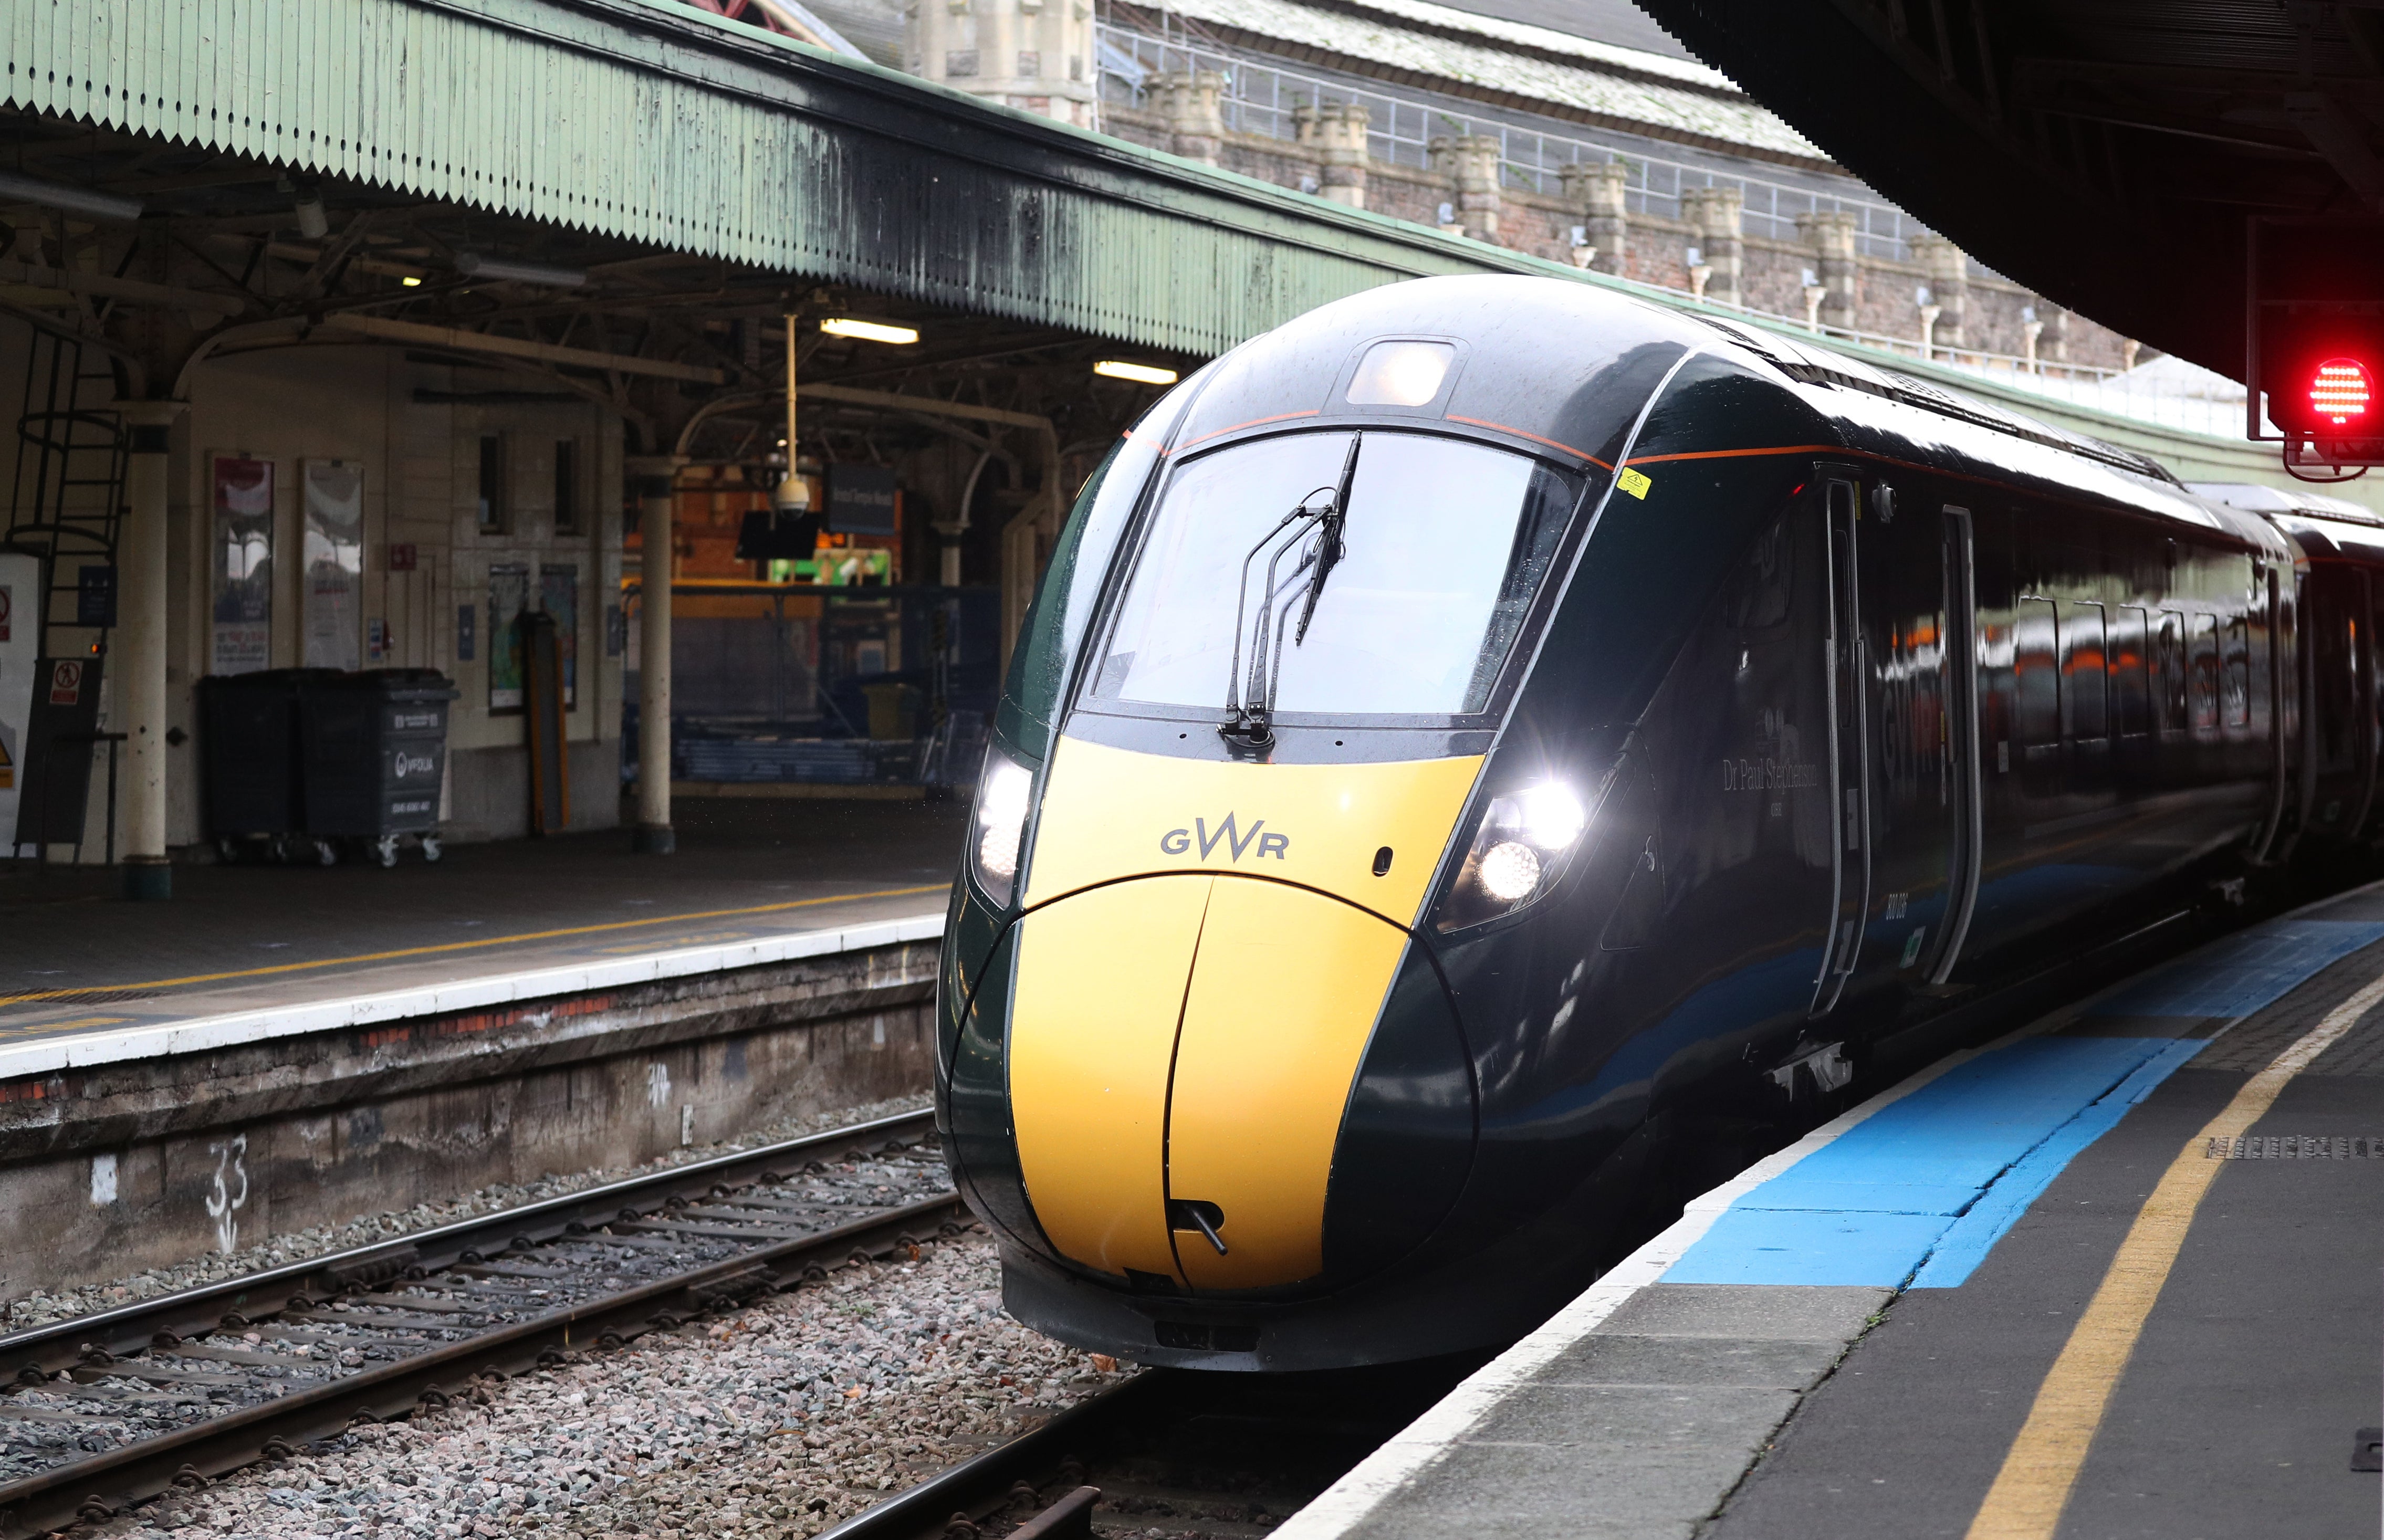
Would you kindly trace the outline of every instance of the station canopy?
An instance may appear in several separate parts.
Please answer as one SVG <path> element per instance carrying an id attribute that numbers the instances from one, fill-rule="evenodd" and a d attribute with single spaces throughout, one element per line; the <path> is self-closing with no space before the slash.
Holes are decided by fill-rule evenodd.
<path id="1" fill-rule="evenodd" d="M 2247 223 L 2252 217 L 2377 217 L 2384 201 L 2384 11 L 2362 6 L 2215 0 L 1644 0 L 1642 6 L 1699 57 L 1727 73 L 1845 168 L 1997 272 L 2139 340 L 2240 379 L 2244 368 Z"/>

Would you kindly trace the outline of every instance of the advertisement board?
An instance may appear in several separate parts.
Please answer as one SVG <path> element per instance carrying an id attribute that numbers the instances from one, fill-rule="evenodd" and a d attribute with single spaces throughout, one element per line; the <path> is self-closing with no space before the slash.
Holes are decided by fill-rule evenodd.
<path id="1" fill-rule="evenodd" d="M 270 667 L 275 466 L 272 462 L 218 454 L 211 459 L 210 488 L 213 520 L 210 555 L 212 619 L 208 672 L 220 675 L 246 673 Z"/>
<path id="2" fill-rule="evenodd" d="M 304 509 L 303 658 L 304 665 L 353 671 L 362 666 L 362 566 L 364 523 L 362 466 L 354 462 L 310 459 L 303 464 Z"/>
<path id="3" fill-rule="evenodd" d="M 23 760 L 40 641 L 39 610 L 42 571 L 40 558 L 29 553 L 0 553 L 0 833 L 15 830 L 18 799 L 24 783 Z"/>

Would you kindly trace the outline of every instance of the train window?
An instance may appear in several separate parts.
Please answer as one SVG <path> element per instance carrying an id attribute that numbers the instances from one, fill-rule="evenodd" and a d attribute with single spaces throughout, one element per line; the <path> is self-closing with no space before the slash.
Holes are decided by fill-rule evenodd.
<path id="1" fill-rule="evenodd" d="M 2309 577 L 2301 633 L 2310 652 L 2312 694 L 2308 702 L 2316 734 L 2317 762 L 2321 774 L 2342 774 L 2353 769 L 2355 746 L 2353 726 L 2359 687 L 2358 625 L 2353 607 L 2356 587 L 2322 566 Z"/>
<path id="2" fill-rule="evenodd" d="M 2212 615 L 2190 615 L 2191 637 L 2192 724 L 2196 731 L 2214 731 L 2217 724 L 2219 662 L 2217 649 L 2217 618 Z"/>
<path id="3" fill-rule="evenodd" d="M 2188 672 L 2186 664 L 2184 615 L 2179 612 L 2166 609 L 2159 614 L 2154 657 L 2158 730 L 2165 732 L 2183 731 L 2188 725 Z"/>
<path id="4" fill-rule="evenodd" d="M 1290 713 L 1450 715 L 1481 712 L 1553 558 L 1575 497 L 1569 480 L 1533 458 L 1434 435 L 1367 432 L 1351 478 L 1340 553 L 1311 597 L 1304 537 L 1276 568 L 1271 626 L 1281 645 L 1273 709 Z M 1268 613 L 1266 560 L 1249 563 L 1248 602 L 1237 606 L 1247 560 L 1297 507 L 1316 506 L 1340 484 L 1352 436 L 1331 432 L 1298 434 L 1235 445 L 1183 465 L 1161 498 L 1093 689 L 1095 698 L 1219 710 L 1237 648 L 1247 667 L 1262 613 Z"/>
<path id="5" fill-rule="evenodd" d="M 2225 720 L 2229 727 L 2245 727 L 2250 721 L 2250 654 L 2247 620 L 2240 615 L 2229 621 L 2225 629 L 2224 668 L 2221 681 Z"/>
<path id="6" fill-rule="evenodd" d="M 1782 625 L 1789 618 L 1793 602 L 1794 532 L 1792 518 L 1782 517 L 1758 537 L 1727 580 L 1722 602 L 1723 624 L 1740 629 L 1767 629 Z"/>
<path id="7" fill-rule="evenodd" d="M 2080 742 L 2102 739 L 2108 736 L 2106 682 L 2107 633 L 2105 606 L 2098 602 L 2068 601 L 2062 605 L 2062 736 Z"/>
<path id="8" fill-rule="evenodd" d="M 2122 605 L 2115 610 L 2110 642 L 2109 674 L 2116 731 L 2122 736 L 2141 736 L 2150 731 L 2151 690 L 2149 673 L 2150 615 L 2142 607 Z"/>
<path id="9" fill-rule="evenodd" d="M 2050 600 L 2024 598 L 2017 602 L 2013 657 L 2018 737 L 2024 747 L 2038 747 L 2058 743 L 2060 725 L 2055 608 Z"/>

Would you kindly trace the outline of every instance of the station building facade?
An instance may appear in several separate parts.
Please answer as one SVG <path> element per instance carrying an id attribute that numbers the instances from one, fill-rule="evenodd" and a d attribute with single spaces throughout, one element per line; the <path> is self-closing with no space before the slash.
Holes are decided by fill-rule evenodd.
<path id="1" fill-rule="evenodd" d="M 890 0 L 820 0 L 816 9 L 871 56 L 941 83 L 1265 181 L 1451 231 L 1477 241 L 1809 325 L 1850 340 L 1944 360 L 1991 358 L 2084 375 L 2118 373 L 2141 357 L 2130 341 L 1987 270 L 1858 181 L 1719 72 L 1698 62 L 1622 0 L 1558 6 L 1493 0 L 1467 9 L 1426 0 L 1170 0 L 1169 5 L 978 0 L 899 7 Z M 956 24 L 976 36 L 1074 38 L 1082 56 L 1017 50 L 1000 79 L 985 49 L 950 46 Z M 1063 11 L 1082 19 L 1061 31 L 1050 19 Z"/>

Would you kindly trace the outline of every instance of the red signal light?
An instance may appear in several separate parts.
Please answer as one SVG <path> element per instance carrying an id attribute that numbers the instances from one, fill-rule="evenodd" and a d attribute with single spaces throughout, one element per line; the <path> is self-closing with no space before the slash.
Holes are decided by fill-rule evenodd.
<path id="1" fill-rule="evenodd" d="M 2321 362 L 2312 377 L 2308 395 L 2314 412 L 2336 428 L 2343 428 L 2366 416 L 2374 393 L 2367 366 L 2354 359 L 2340 356 Z"/>

